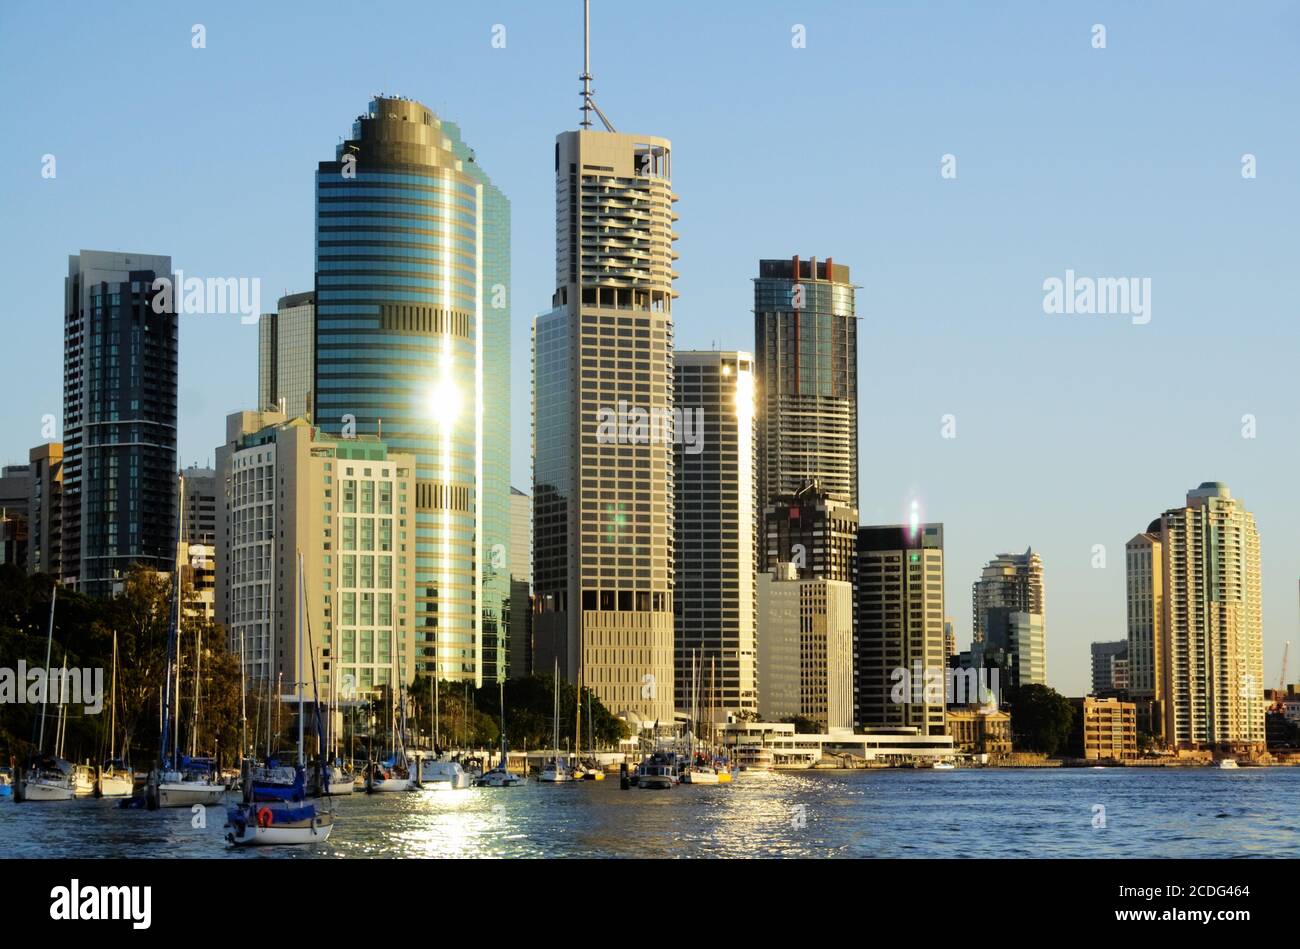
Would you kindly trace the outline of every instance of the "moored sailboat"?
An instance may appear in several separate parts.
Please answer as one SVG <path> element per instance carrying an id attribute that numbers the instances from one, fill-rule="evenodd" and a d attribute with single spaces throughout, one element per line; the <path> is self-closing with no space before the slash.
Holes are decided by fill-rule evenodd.
<path id="1" fill-rule="evenodd" d="M 75 795 L 72 765 L 55 755 L 46 755 L 43 750 L 43 742 L 50 683 L 49 669 L 51 656 L 52 638 L 57 592 L 57 583 L 51 587 L 51 600 L 47 634 L 46 675 L 36 741 L 36 751 L 29 763 L 14 773 L 12 795 L 15 802 L 34 801 L 65 801 L 73 799 Z"/>

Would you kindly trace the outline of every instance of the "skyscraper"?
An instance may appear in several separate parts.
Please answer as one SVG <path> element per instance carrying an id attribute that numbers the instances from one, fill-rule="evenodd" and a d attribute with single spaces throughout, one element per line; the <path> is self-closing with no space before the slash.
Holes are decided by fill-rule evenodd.
<path id="1" fill-rule="evenodd" d="M 857 326 L 853 285 L 846 265 L 796 257 L 786 260 L 761 260 L 754 288 L 755 348 L 759 410 L 760 504 L 768 504 L 776 495 L 797 493 L 809 478 L 817 480 L 822 489 L 858 509 L 858 425 Z"/>
<path id="2" fill-rule="evenodd" d="M 509 204 L 452 125 L 415 100 L 376 96 L 331 161 L 320 162 L 316 175 L 316 318 L 313 422 L 326 432 L 344 436 L 375 434 L 392 450 L 416 456 L 416 485 L 406 514 L 413 519 L 415 666 L 444 678 L 482 684 L 487 673 L 486 654 L 499 649 L 510 594 L 506 551 L 509 527 Z"/>
<path id="3" fill-rule="evenodd" d="M 1250 751 L 1264 747 L 1263 665 L 1259 537 L 1253 516 L 1222 482 L 1206 482 L 1188 493 L 1185 506 L 1165 511 L 1138 546 L 1137 551 L 1149 547 L 1154 555 L 1144 561 L 1129 542 L 1130 654 L 1149 648 L 1144 631 L 1153 626 L 1157 632 L 1157 677 L 1165 743 L 1180 748 Z M 1159 613 L 1159 623 L 1148 623 L 1143 617 Z M 1155 567 L 1149 578 L 1144 574 L 1149 564 Z"/>
<path id="4" fill-rule="evenodd" d="M 28 553 L 28 570 L 32 573 L 46 574 L 61 580 L 63 574 L 62 561 L 62 544 L 63 444 L 55 442 L 33 447 L 29 453 L 29 465 L 31 472 L 31 490 L 28 507 L 29 524 Z"/>
<path id="5" fill-rule="evenodd" d="M 174 305 L 155 307 L 155 279 L 173 280 L 170 257 L 84 250 L 70 257 L 65 287 L 64 428 L 62 567 L 65 580 L 90 595 L 108 595 L 134 562 L 163 572 L 173 569 L 176 546 L 176 450 L 178 323 Z"/>
<path id="6" fill-rule="evenodd" d="M 616 133 L 593 103 L 589 68 L 584 70 L 583 128 L 558 134 L 554 153 L 557 209 L 556 287 L 551 311 L 536 318 L 533 329 L 534 574 L 536 667 L 546 671 L 556 661 L 570 681 L 580 677 L 614 713 L 628 712 L 646 725 L 671 722 L 674 708 L 673 519 L 673 379 L 674 221 L 670 142 L 662 137 Z M 607 131 L 591 131 L 591 111 L 600 114 Z"/>
<path id="7" fill-rule="evenodd" d="M 856 724 L 866 727 L 917 727 L 923 735 L 945 735 L 945 696 L 925 693 L 926 675 L 943 676 L 948 665 L 944 644 L 944 577 L 943 524 L 921 524 L 913 526 L 863 526 L 858 533 L 855 649 L 856 673 Z"/>
<path id="8" fill-rule="evenodd" d="M 763 524 L 761 570 L 770 570 L 778 563 L 793 563 L 798 569 L 801 577 L 816 577 L 852 583 L 860 515 L 846 500 L 822 491 L 815 480 L 811 480 L 798 491 L 789 495 L 782 494 L 770 499 L 763 511 Z"/>
<path id="9" fill-rule="evenodd" d="M 1129 681 L 1128 669 L 1129 644 L 1126 639 L 1112 642 L 1093 642 L 1090 647 L 1091 657 L 1091 669 L 1092 695 L 1099 697 L 1115 696 L 1127 693 Z"/>
<path id="10" fill-rule="evenodd" d="M 1157 518 L 1149 524 L 1147 530 L 1133 537 L 1126 545 L 1126 569 L 1129 696 L 1137 706 L 1140 730 L 1163 740 L 1166 686 L 1164 675 L 1165 634 L 1164 627 L 1164 570 L 1161 520 Z"/>
<path id="11" fill-rule="evenodd" d="M 510 500 L 511 527 L 508 560 L 511 586 L 509 636 L 507 659 L 507 678 L 517 678 L 533 673 L 532 635 L 532 498 L 528 495 L 512 486 Z"/>
<path id="12" fill-rule="evenodd" d="M 996 666 L 1003 671 L 1002 685 L 1008 687 L 1046 683 L 1046 648 L 1045 599 L 1041 558 L 1030 548 L 1022 554 L 1001 553 L 991 559 L 972 588 L 972 660 L 975 667 Z"/>
<path id="13" fill-rule="evenodd" d="M 690 682 L 692 659 L 706 676 L 699 695 L 709 694 L 714 715 L 757 712 L 755 538 L 756 464 L 753 359 L 749 352 L 679 351 L 674 355 L 675 397 L 684 432 L 699 436 L 678 438 L 675 448 L 675 538 L 676 682 Z M 684 687 L 675 690 L 678 710 L 689 711 L 691 701 Z"/>
<path id="14" fill-rule="evenodd" d="M 258 409 L 278 408 L 290 417 L 312 414 L 313 405 L 315 322 L 314 294 L 310 291 L 279 297 L 277 312 L 261 314 L 259 321 Z"/>

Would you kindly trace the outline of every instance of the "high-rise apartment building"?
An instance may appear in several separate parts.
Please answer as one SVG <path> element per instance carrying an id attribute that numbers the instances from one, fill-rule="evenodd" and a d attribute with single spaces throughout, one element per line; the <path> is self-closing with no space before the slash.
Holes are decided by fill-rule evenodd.
<path id="1" fill-rule="evenodd" d="M 1128 696 L 1137 704 L 1142 730 L 1160 738 L 1164 733 L 1164 703 L 1166 690 L 1164 678 L 1164 566 L 1161 536 L 1161 520 L 1157 517 L 1145 530 L 1126 543 L 1126 565 L 1128 656 Z"/>
<path id="2" fill-rule="evenodd" d="M 173 280 L 170 257 L 85 250 L 71 257 L 65 282 L 63 520 L 61 560 L 65 580 L 82 592 L 105 597 L 135 562 L 166 573 L 174 568 L 176 546 L 176 444 L 178 331 L 174 294 L 154 287 L 155 280 Z"/>
<path id="3" fill-rule="evenodd" d="M 316 175 L 316 241 L 314 423 L 332 435 L 375 435 L 392 450 L 414 455 L 416 484 L 410 506 L 416 597 L 411 609 L 417 669 L 478 685 L 504 671 L 504 663 L 488 661 L 508 638 L 505 626 L 511 587 L 505 550 L 509 540 L 509 357 L 510 211 L 507 199 L 488 177 L 456 127 L 414 100 L 377 96 L 330 161 L 320 162 Z"/>
<path id="4" fill-rule="evenodd" d="M 536 317 L 533 328 L 534 584 L 537 606 L 534 616 L 535 664 L 542 671 L 557 663 L 565 676 L 593 689 L 607 707 L 647 726 L 672 722 L 674 709 L 674 615 L 673 352 L 674 248 L 671 143 L 663 137 L 590 130 L 590 70 L 584 71 L 584 128 L 558 134 L 554 154 L 556 182 L 556 288 L 550 312 Z"/>
<path id="5" fill-rule="evenodd" d="M 394 452 L 375 436 L 338 437 L 326 435 L 302 417 L 288 420 L 278 412 L 238 412 L 227 417 L 227 442 L 217 450 L 217 469 L 223 486 L 216 577 L 216 619 L 226 630 L 231 649 L 242 654 L 250 680 L 296 683 L 299 601 L 304 602 L 322 695 L 367 693 L 395 679 L 410 684 L 416 672 L 415 581 L 415 457 Z M 304 558 L 305 586 L 299 582 L 298 553 Z"/>
<path id="6" fill-rule="evenodd" d="M 1022 554 L 1003 553 L 997 555 L 984 567 L 980 579 L 975 582 L 972 589 L 973 642 L 980 643 L 986 640 L 989 612 L 993 608 L 1045 615 L 1045 600 L 1041 557 L 1030 548 Z"/>
<path id="7" fill-rule="evenodd" d="M 865 727 L 916 727 L 925 735 L 945 735 L 945 696 L 926 691 L 926 677 L 938 676 L 943 681 L 948 664 L 944 644 L 944 580 L 943 525 L 922 523 L 911 526 L 863 526 L 858 532 L 855 648 L 856 689 L 856 724 Z"/>
<path id="8" fill-rule="evenodd" d="M 1164 743 L 1180 748 L 1255 752 L 1264 746 L 1263 664 L 1259 535 L 1253 517 L 1221 482 L 1206 482 L 1188 493 L 1185 506 L 1165 511 L 1152 527 L 1128 546 L 1130 656 L 1141 656 L 1130 671 L 1134 688 L 1153 691 L 1158 700 Z M 1145 675 L 1145 656 L 1152 653 L 1157 671 L 1149 687 Z M 1147 640 L 1148 629 L 1155 633 L 1152 642 Z"/>
<path id="9" fill-rule="evenodd" d="M 674 356 L 675 397 L 683 435 L 675 444 L 675 671 L 677 683 L 690 682 L 692 661 L 710 677 L 707 684 L 712 715 L 723 722 L 727 715 L 757 713 L 756 652 L 757 621 L 755 507 L 757 493 L 753 361 L 750 353 L 733 351 L 678 351 Z M 692 701 L 685 688 L 676 689 L 677 709 L 688 712 Z"/>
<path id="10" fill-rule="evenodd" d="M 279 297 L 277 312 L 261 314 L 259 321 L 258 409 L 279 409 L 289 417 L 310 416 L 313 409 L 315 326 L 314 293 L 310 291 Z"/>
<path id="11" fill-rule="evenodd" d="M 29 450 L 30 490 L 28 505 L 28 571 L 62 578 L 62 536 L 63 444 L 55 442 L 38 446 Z"/>
<path id="12" fill-rule="evenodd" d="M 764 721 L 782 721 L 797 715 L 815 722 L 821 731 L 853 728 L 853 586 L 849 582 L 819 578 L 802 579 L 792 564 L 781 564 L 758 576 L 759 630 L 759 714 Z"/>
<path id="13" fill-rule="evenodd" d="M 756 382 L 759 410 L 760 503 L 765 505 L 778 495 L 796 494 L 810 478 L 818 481 L 822 489 L 858 509 L 858 426 L 857 325 L 854 294 L 848 267 L 830 260 L 792 258 L 787 260 L 761 260 L 754 288 Z"/>

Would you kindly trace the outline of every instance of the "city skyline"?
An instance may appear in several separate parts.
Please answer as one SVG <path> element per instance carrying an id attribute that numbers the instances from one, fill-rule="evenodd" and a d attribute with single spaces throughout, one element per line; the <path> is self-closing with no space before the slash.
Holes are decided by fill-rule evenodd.
<path id="1" fill-rule="evenodd" d="M 1297 437 L 1286 361 L 1295 339 L 1275 303 L 1290 296 L 1280 228 L 1297 193 L 1284 172 L 1294 135 L 1259 105 L 1241 110 L 1224 89 L 1156 83 L 1153 62 L 1167 64 L 1171 30 L 1189 61 L 1208 39 L 1169 23 L 1156 49 L 1148 15 L 1107 5 L 1091 16 L 1110 25 L 1110 48 L 1090 49 L 1085 18 L 1033 11 L 1014 24 L 963 11 L 943 19 L 917 65 L 902 68 L 888 51 L 890 31 L 906 33 L 913 53 L 922 22 L 902 12 L 790 11 L 773 5 L 746 22 L 700 10 L 698 37 L 648 23 L 685 58 L 713 55 L 737 68 L 709 72 L 725 97 L 758 78 L 740 66 L 747 44 L 790 56 L 789 72 L 760 82 L 747 101 L 763 101 L 764 90 L 815 110 L 798 88 L 830 76 L 853 36 L 882 57 L 881 74 L 904 77 L 895 87 L 865 83 L 881 137 L 829 131 L 834 148 L 809 159 L 793 141 L 735 136 L 737 124 L 757 116 L 693 118 L 672 107 L 699 78 L 666 76 L 654 97 L 639 89 L 638 71 L 609 56 L 631 20 L 614 7 L 600 9 L 594 69 L 601 101 L 639 128 L 658 131 L 675 142 L 674 188 L 684 195 L 676 348 L 752 349 L 751 278 L 757 260 L 820 251 L 853 268 L 861 317 L 859 443 L 861 523 L 892 524 L 918 499 L 925 520 L 945 523 L 946 599 L 958 630 L 971 628 L 963 595 L 992 551 L 1035 548 L 1049 565 L 1053 616 L 1048 645 L 1049 683 L 1070 695 L 1087 689 L 1089 643 L 1125 635 L 1124 544 L 1137 526 L 1202 481 L 1225 481 L 1248 500 L 1261 528 L 1266 683 L 1275 679 L 1282 641 L 1295 636 L 1300 512 L 1286 475 L 1295 470 Z M 141 17 L 155 67 L 177 73 L 178 89 L 157 91 L 166 128 L 201 147 L 166 159 L 89 119 L 75 134 L 51 121 L 61 107 L 57 91 L 32 90 L 16 136 L 37 146 L 0 155 L 13 228 L 3 237 L 6 261 L 21 274 L 7 314 L 31 419 L 8 413 L 0 430 L 0 462 L 22 462 L 40 437 L 40 416 L 58 412 L 58 269 L 82 247 L 131 252 L 162 247 L 186 273 L 262 277 L 262 309 L 311 285 L 311 166 L 347 116 L 379 86 L 418 99 L 464 129 L 516 209 L 515 259 L 535 258 L 515 272 L 511 338 L 515 378 L 527 367 L 526 323 L 549 299 L 553 185 L 547 154 L 557 130 L 576 127 L 577 14 L 508 9 L 494 16 L 447 12 L 448 55 L 474 67 L 469 78 L 430 73 L 400 37 L 383 35 L 401 54 L 350 60 L 347 75 L 327 78 L 257 61 L 277 35 L 314 29 L 260 10 L 265 35 L 240 34 L 237 51 L 219 41 L 227 13 L 206 14 L 207 48 L 190 47 L 188 16 Z M 949 90 L 941 52 L 956 53 L 980 92 L 998 91 L 1007 114 L 1035 114 L 1036 94 L 1002 86 L 1008 75 L 987 62 L 1015 34 L 1017 52 L 1049 73 L 1051 57 L 1106 57 L 1087 91 L 1104 101 L 1097 138 L 990 141 L 974 122 L 1006 117 L 988 108 L 969 119 L 937 96 Z M 257 329 L 230 317 L 181 315 L 180 466 L 209 463 L 227 412 L 255 407 Z M 1152 322 L 1043 315 L 1041 282 L 1067 272 L 1152 275 L 1158 298 Z M 1151 116 L 1124 105 L 1126 79 L 1166 108 L 1164 122 L 1207 101 L 1233 109 L 1209 137 L 1176 136 L 1152 153 L 1131 133 Z M 804 174 L 855 188 L 847 209 L 814 190 L 765 194 L 775 167 L 797 158 Z M 515 385 L 511 412 L 512 483 L 527 490 L 528 388 Z M 496 83 L 473 89 L 473 80 L 499 67 L 519 79 L 536 69 L 535 110 L 519 105 Z M 173 175 L 199 182 L 175 193 L 181 208 L 149 211 L 125 181 L 165 193 Z M 1215 44 L 1269 43 L 1268 19 L 1223 24 Z M 249 109 L 237 83 L 274 78 L 278 109 Z M 731 137 L 756 166 L 719 175 L 711 156 Z M 16 75 L 41 73 L 10 37 L 27 31 L 6 29 L 3 50 Z M 1190 242 L 1177 233 L 1209 212 L 1223 240 Z M 1234 91 L 1249 99 L 1272 80 L 1262 58 Z M 87 36 L 120 34 L 127 24 L 89 10 Z M 1009 204 L 1017 210 L 996 231 L 1004 245 L 991 253 L 983 228 Z M 103 135 L 117 158 L 88 165 L 81 157 Z M 1260 178 L 1245 182 L 1237 164 L 1245 151 L 1260 154 Z M 1228 54 L 1210 74 L 1229 87 L 1242 60 Z M 92 67 L 105 54 L 69 35 L 61 39 Z M 1179 206 L 1183 191 L 1194 183 L 1203 199 L 1194 220 Z M 219 73 L 236 89 L 205 99 L 200 83 Z M 242 122 L 256 122 L 233 155 L 220 145 Z M 39 158 L 47 151 L 59 160 L 57 178 L 41 179 Z M 202 80 L 186 77 L 179 56 L 201 56 Z M 808 48 L 791 48 L 791 25 L 807 23 Z M 223 75 L 245 57 L 258 65 L 247 79 Z M 1242 368 L 1225 383 L 1206 382 L 1220 364 Z M 916 135 L 902 155 L 886 147 L 908 128 Z M 940 178 L 940 159 L 956 154 L 958 178 Z M 226 361 L 217 387 L 204 378 L 215 357 Z M 489 45 L 497 21 L 509 30 L 504 50 Z M 1247 413 L 1259 421 L 1257 438 L 1241 437 Z M 170 105 L 170 95 L 194 96 L 190 112 Z M 1045 87 L 1070 102 L 1071 86 L 1047 81 Z M 922 106 L 914 127 L 901 114 L 906 103 Z M 257 151 L 256 139 L 272 139 L 283 154 Z M 940 434 L 947 414 L 955 416 L 955 440 Z M 1091 218 L 1103 190 L 1112 213 Z M 1105 544 L 1106 568 L 1096 568 L 1094 544 Z M 855 235 L 859 214 L 872 223 L 867 237 Z M 1182 363 L 1163 374 L 1171 346 Z M 1243 144 L 1225 155 L 1223 139 Z"/>

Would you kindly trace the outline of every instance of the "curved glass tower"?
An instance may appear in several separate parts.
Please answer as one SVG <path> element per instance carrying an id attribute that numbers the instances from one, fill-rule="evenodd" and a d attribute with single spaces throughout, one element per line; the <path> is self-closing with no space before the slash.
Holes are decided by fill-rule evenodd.
<path id="1" fill-rule="evenodd" d="M 481 682 L 504 674 L 509 590 L 509 202 L 481 169 L 456 128 L 413 99 L 377 97 L 354 123 L 351 137 L 338 146 L 334 160 L 320 163 L 316 174 L 316 300 L 314 422 L 327 433 L 380 435 L 390 448 L 417 456 L 415 495 L 399 501 L 398 545 L 415 555 L 415 603 L 399 604 L 415 652 L 401 661 L 407 679 L 417 671 L 436 671 L 440 678 Z"/>

